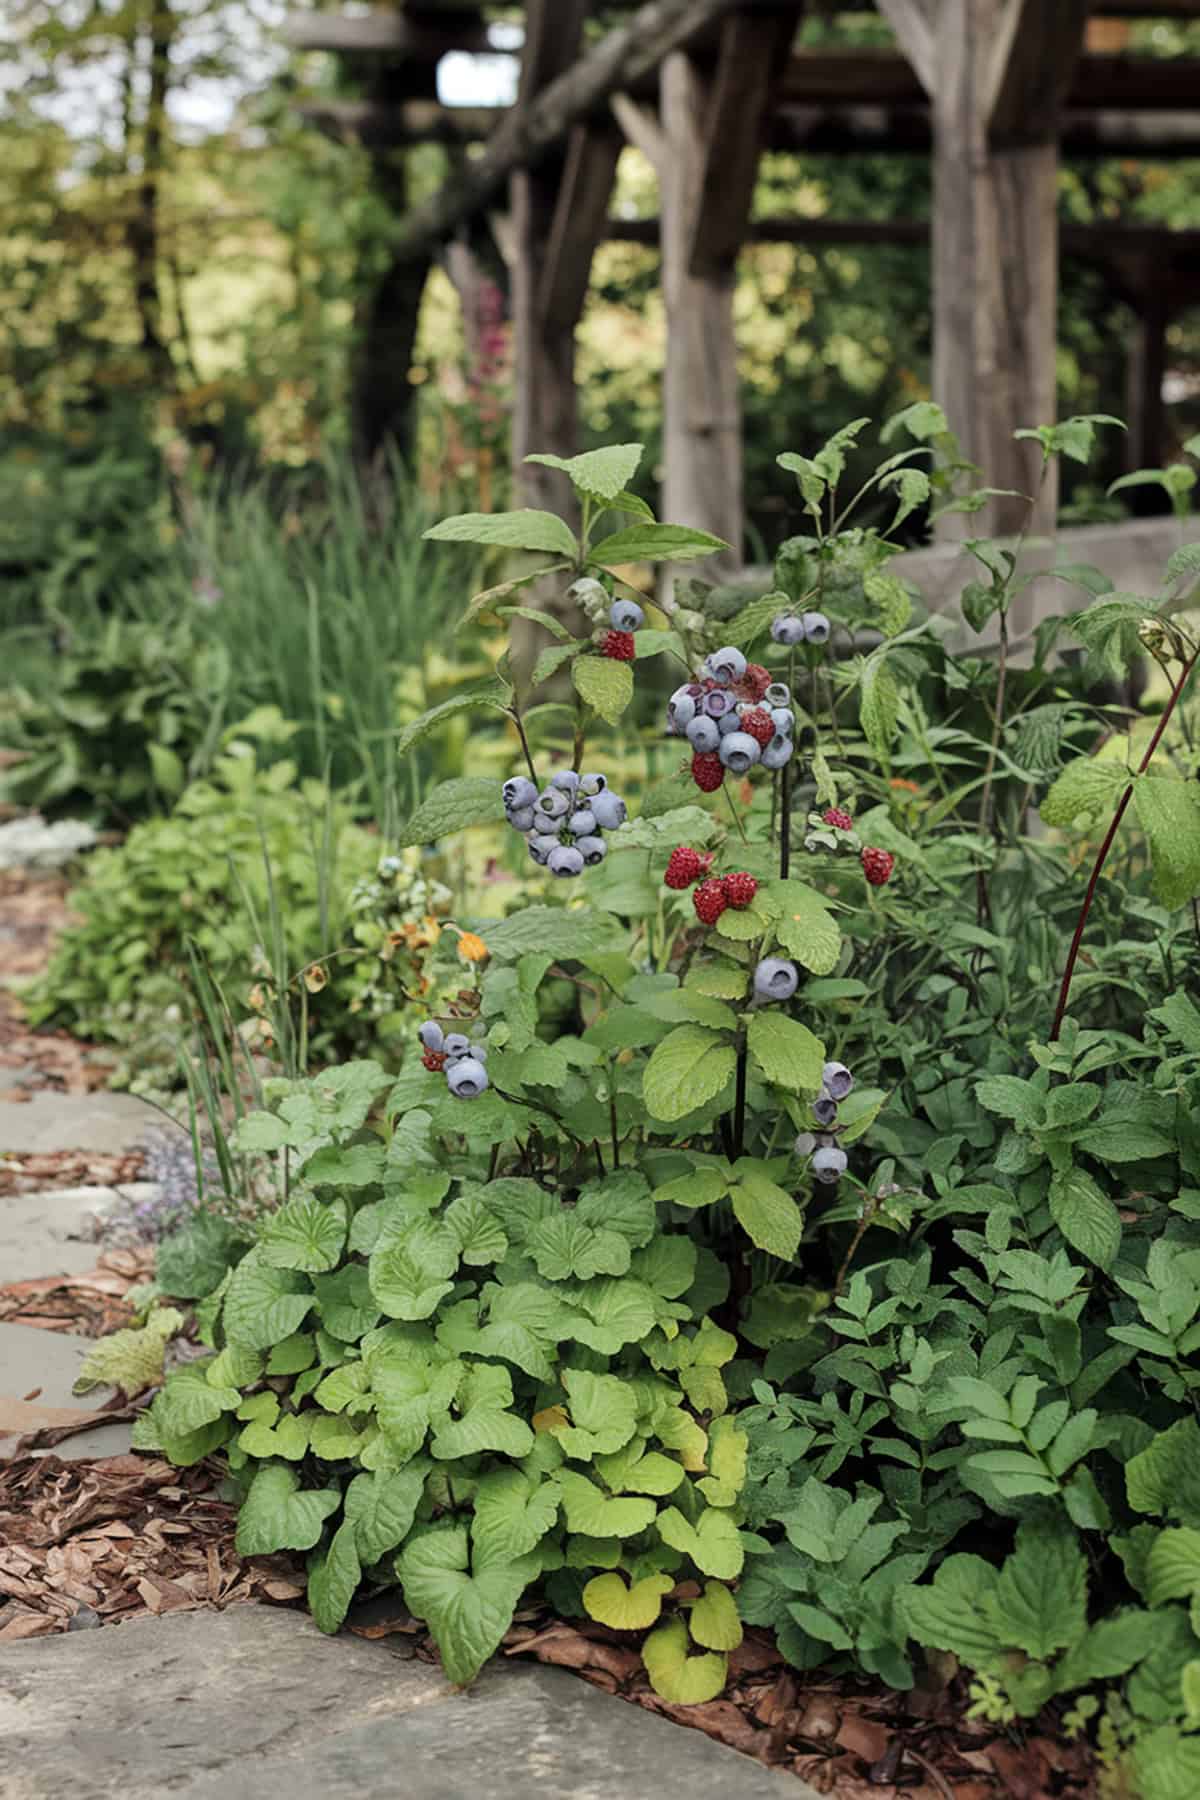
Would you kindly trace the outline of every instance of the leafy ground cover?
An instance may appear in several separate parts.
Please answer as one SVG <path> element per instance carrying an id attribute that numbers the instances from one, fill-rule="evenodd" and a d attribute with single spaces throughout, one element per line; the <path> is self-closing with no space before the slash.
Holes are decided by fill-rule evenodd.
<path id="1" fill-rule="evenodd" d="M 237 1495 L 239 1553 L 306 1557 L 308 1605 L 334 1631 L 359 1595 L 391 1589 L 429 1630 L 450 1678 L 466 1682 L 536 1606 L 559 1619 L 547 1641 L 614 1645 L 629 1683 L 668 1709 L 774 1706 L 746 1675 L 747 1646 L 770 1641 L 797 1696 L 864 1680 L 896 1692 L 902 1751 L 920 1771 L 916 1721 L 948 1708 L 983 1732 L 1060 1745 L 1047 1791 L 1069 1791 L 1093 1758 L 1104 1793 L 1167 1800 L 1195 1789 L 1199 1507 L 1194 1496 L 1200 1165 L 1197 1112 L 1200 819 L 1189 681 L 1198 654 L 1186 610 L 1199 558 L 1184 545 L 1153 595 L 1112 594 L 1096 570 L 1059 570 L 1081 601 L 1023 645 L 1009 644 L 1009 614 L 1030 573 L 1016 548 L 979 542 L 963 615 L 992 647 L 965 655 L 889 568 L 891 533 L 859 527 L 838 489 L 859 421 L 811 456 L 783 457 L 812 527 L 780 548 L 773 591 L 738 603 L 694 580 L 657 600 L 625 584 L 629 564 L 700 559 L 714 542 L 656 521 L 634 494 L 636 445 L 573 459 L 581 525 L 533 512 L 452 518 L 433 537 L 538 556 L 538 565 L 475 596 L 464 630 L 518 621 L 545 634 L 534 681 L 569 678 L 568 699 L 529 692 L 510 659 L 406 728 L 400 750 L 481 711 L 512 746 L 508 779 L 458 773 L 425 793 L 402 836 L 415 843 L 502 829 L 540 888 L 502 917 L 458 914 L 472 982 L 415 1010 L 400 1074 L 370 1056 L 267 1079 L 228 1141 L 255 1205 L 193 1224 L 160 1247 L 157 1301 L 189 1302 L 204 1353 L 171 1375 L 136 1429 L 139 1446 L 189 1469 L 218 1454 Z M 937 408 L 922 404 L 890 421 L 869 499 L 895 511 L 979 503 Z M 657 713 L 658 761 L 622 794 L 628 735 L 647 707 Z M 1037 433 L 1044 457 L 1086 457 L 1101 420 L 1075 419 Z M 1116 679 L 1144 655 L 1162 672 L 1154 712 L 1143 717 Z M 668 708 L 649 670 L 662 657 L 677 672 Z"/>

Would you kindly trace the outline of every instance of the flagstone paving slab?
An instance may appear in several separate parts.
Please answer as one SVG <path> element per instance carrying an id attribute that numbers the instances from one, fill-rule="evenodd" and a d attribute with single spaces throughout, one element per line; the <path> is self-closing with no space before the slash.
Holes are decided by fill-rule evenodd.
<path id="1" fill-rule="evenodd" d="M 284 1793 L 294 1800 L 577 1800 L 817 1800 L 812 1788 L 599 1690 L 560 1669 L 499 1661 L 465 1694 L 450 1687 L 438 1669 L 354 1636 L 323 1637 L 304 1614 L 250 1605 L 214 1612 L 178 1613 L 153 1620 L 0 1646 L 0 1740 L 4 1745 L 4 1800 L 162 1800 L 262 1800 Z"/>
<path id="2" fill-rule="evenodd" d="M 119 1197 L 116 1189 L 96 1185 L 0 1196 L 0 1282 L 7 1283 L 51 1275 L 84 1273 L 96 1266 L 97 1246 L 91 1234 L 91 1219 L 117 1204 Z"/>
<path id="3" fill-rule="evenodd" d="M 145 1102 L 128 1094 L 99 1091 L 84 1095 L 47 1092 L 36 1093 L 28 1102 L 0 1102 L 0 1152 L 45 1153 L 63 1150 L 87 1150 L 99 1154 L 116 1154 L 134 1148 L 148 1127 L 160 1121 L 160 1115 Z"/>
<path id="4" fill-rule="evenodd" d="M 95 1340 L 11 1322 L 0 1322 L 0 1461 L 14 1452 L 19 1436 L 42 1428 L 72 1422 L 78 1417 L 96 1412 L 113 1390 L 105 1387 L 79 1397 L 71 1391 L 81 1365 Z M 52 1452 L 68 1461 L 122 1454 L 130 1449 L 131 1426 L 128 1422 L 100 1423 L 64 1439 Z"/>

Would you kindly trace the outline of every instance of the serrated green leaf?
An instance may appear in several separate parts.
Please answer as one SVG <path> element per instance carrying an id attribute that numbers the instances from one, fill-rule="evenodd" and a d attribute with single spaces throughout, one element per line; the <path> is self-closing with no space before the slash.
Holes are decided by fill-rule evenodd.
<path id="1" fill-rule="evenodd" d="M 575 1369 L 566 1369 L 562 1377 L 571 1424 L 552 1428 L 553 1434 L 568 1456 L 581 1460 L 591 1460 L 594 1456 L 618 1451 L 632 1439 L 637 1424 L 638 1404 L 636 1392 L 628 1382 L 617 1376 L 602 1375 Z"/>
<path id="2" fill-rule="evenodd" d="M 396 1564 L 407 1606 L 418 1617 L 426 1621 L 436 1641 L 447 1678 L 460 1686 L 471 1681 L 500 1643 L 508 1629 L 524 1589 L 539 1571 L 536 1558 L 528 1557 L 495 1564 L 471 1563 L 467 1529 L 454 1525 L 423 1532 L 409 1541 Z"/>
<path id="3" fill-rule="evenodd" d="M 336 1633 L 344 1620 L 357 1588 L 361 1575 L 354 1525 L 348 1521 L 339 1527 L 327 1551 L 315 1559 L 308 1573 L 307 1595 L 310 1612 L 318 1629 L 327 1634 Z"/>
<path id="4" fill-rule="evenodd" d="M 496 823 L 504 819 L 500 782 L 480 777 L 458 777 L 440 784 L 428 795 L 407 823 L 397 841 L 398 847 L 436 843 L 445 836 L 476 825 Z"/>
<path id="5" fill-rule="evenodd" d="M 1200 799 L 1195 790 L 1195 783 L 1147 774 L 1138 779 L 1134 787 L 1133 805 L 1150 847 L 1155 893 L 1164 905 L 1173 909 L 1183 905 L 1200 893 Z"/>
<path id="6" fill-rule="evenodd" d="M 267 1261 L 261 1246 L 255 1245 L 233 1271 L 224 1301 L 223 1322 L 227 1338 L 251 1349 L 267 1349 L 296 1333 L 312 1307 L 314 1295 L 310 1284 L 301 1272 L 273 1267 Z"/>
<path id="7" fill-rule="evenodd" d="M 528 463 L 540 464 L 559 470 L 567 475 L 576 491 L 612 502 L 621 496 L 639 467 L 644 449 L 644 445 L 633 443 L 607 446 L 569 458 L 563 458 L 549 454 L 532 454 L 523 459 Z"/>
<path id="8" fill-rule="evenodd" d="M 709 1029 L 688 1023 L 677 1028 L 656 1047 L 645 1069 L 643 1081 L 643 1101 L 653 1117 L 668 1122 L 681 1118 L 714 1098 L 732 1078 L 736 1067 L 736 1055 L 732 1045 Z"/>
<path id="9" fill-rule="evenodd" d="M 1080 1639 L 1085 1631 L 1087 1607 L 1087 1562 L 1074 1531 L 1065 1522 L 1054 1526 L 1030 1520 L 1018 1527 L 1016 1549 L 1006 1560 L 992 1588 L 982 1604 L 998 1635 L 1010 1646 L 1015 1646 L 1036 1659 L 1042 1660 Z"/>
<path id="10" fill-rule="evenodd" d="M 301 1491 L 299 1474 L 285 1463 L 271 1462 L 259 1469 L 253 1478 L 238 1517 L 235 1545 L 240 1556 L 267 1555 L 282 1549 L 305 1550 L 313 1548 L 320 1539 L 324 1522 L 340 1505 L 341 1497 L 339 1491 L 328 1489 Z"/>
<path id="11" fill-rule="evenodd" d="M 610 724 L 617 725 L 633 697 L 633 673 L 629 664 L 616 659 L 601 656 L 581 655 L 574 660 L 571 670 L 573 684 L 584 702 Z"/>
<path id="12" fill-rule="evenodd" d="M 837 965 L 841 949 L 841 933 L 821 895 L 804 883 L 790 881 L 773 885 L 772 893 L 780 909 L 775 926 L 776 937 L 782 949 L 811 973 L 819 976 L 829 974 Z"/>
<path id="13" fill-rule="evenodd" d="M 488 1565 L 497 1565 L 528 1554 L 536 1548 L 554 1527 L 561 1499 L 561 1490 L 556 1480 L 529 1474 L 514 1468 L 502 1468 L 488 1473 L 480 1481 L 474 1496 L 474 1514 L 471 1531 L 476 1553 Z"/>
<path id="14" fill-rule="evenodd" d="M 1056 1225 L 1073 1248 L 1100 1268 L 1108 1269 L 1115 1258 L 1121 1242 L 1121 1224 L 1119 1212 L 1111 1199 L 1102 1192 L 1092 1177 L 1077 1167 L 1056 1170 L 1052 1175 L 1049 1194 L 1050 1211 Z"/>
<path id="15" fill-rule="evenodd" d="M 259 1239 L 264 1261 L 274 1268 L 316 1273 L 331 1270 L 337 1265 L 346 1238 L 346 1216 L 345 1201 L 338 1199 L 326 1204 L 309 1195 L 300 1195 L 288 1201 L 277 1213 L 268 1217 Z"/>
<path id="16" fill-rule="evenodd" d="M 506 711 L 511 699 L 511 691 L 495 680 L 464 687 L 452 696 L 426 711 L 403 727 L 397 736 L 395 744 L 395 756 L 400 757 L 405 755 L 439 726 L 461 713 L 476 709 Z"/>
<path id="17" fill-rule="evenodd" d="M 162 1381 L 166 1344 L 184 1325 L 183 1315 L 175 1309 L 155 1306 L 142 1327 L 119 1330 L 97 1341 L 84 1359 L 72 1387 L 72 1394 L 83 1395 L 100 1386 L 109 1385 L 132 1397 Z"/>
<path id="18" fill-rule="evenodd" d="M 588 562 L 611 568 L 637 562 L 684 562 L 699 559 L 730 547 L 725 541 L 704 532 L 674 525 L 639 523 L 602 539 L 588 550 Z"/>
<path id="19" fill-rule="evenodd" d="M 460 1255 L 458 1240 L 450 1227 L 423 1217 L 414 1220 L 400 1240 L 384 1243 L 371 1253 L 369 1269 L 371 1291 L 382 1310 L 391 1318 L 414 1321 L 429 1317 L 453 1285 L 452 1278 L 458 1266 Z"/>
<path id="20" fill-rule="evenodd" d="M 552 553 L 575 559 L 579 553 L 576 540 L 564 522 L 554 514 L 533 509 L 523 509 L 499 514 L 467 513 L 441 521 L 424 532 L 425 539 L 446 542 L 465 542 Z"/>
<path id="21" fill-rule="evenodd" d="M 815 1092 L 820 1089 L 825 1058 L 824 1046 L 807 1027 L 780 1010 L 775 1008 L 758 1010 L 751 1014 L 747 1030 L 747 1043 L 751 1054 L 766 1078 L 792 1092 Z"/>
<path id="22" fill-rule="evenodd" d="M 756 1247 L 789 1262 L 795 1259 L 803 1226 L 803 1216 L 795 1200 L 783 1189 L 763 1175 L 748 1172 L 735 1181 L 730 1190 L 733 1210 L 742 1228 Z"/>
<path id="23" fill-rule="evenodd" d="M 1039 811 L 1044 822 L 1053 827 L 1066 827 L 1078 823 L 1085 828 L 1110 815 L 1131 778 L 1124 765 L 1107 758 L 1083 757 L 1069 764 L 1056 779 L 1039 805 Z"/>
<path id="24" fill-rule="evenodd" d="M 886 761 L 896 731 L 900 700 L 900 690 L 891 669 L 883 656 L 876 651 L 863 664 L 860 686 L 859 715 L 863 733 L 875 754 Z"/>
<path id="25" fill-rule="evenodd" d="M 460 1417 L 441 1424 L 430 1444 L 430 1452 L 441 1461 L 476 1455 L 485 1450 L 516 1457 L 526 1456 L 533 1447 L 534 1435 L 529 1426 L 511 1410 L 513 1399 L 512 1378 L 506 1369 L 484 1364 L 476 1364 L 469 1367 L 454 1401 Z"/>

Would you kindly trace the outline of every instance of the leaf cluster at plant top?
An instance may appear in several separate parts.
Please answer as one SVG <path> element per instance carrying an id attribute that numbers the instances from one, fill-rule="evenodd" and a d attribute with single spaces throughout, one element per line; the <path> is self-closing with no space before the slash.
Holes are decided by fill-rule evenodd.
<path id="1" fill-rule="evenodd" d="M 1070 1730 L 1091 1730 L 1112 1791 L 1165 1800 L 1193 1791 L 1200 1756 L 1200 1426 L 1200 1011 L 1184 990 L 1200 969 L 1191 909 L 1200 885 L 1185 561 L 1157 597 L 1110 596 L 1091 572 L 1092 604 L 1042 630 L 1032 671 L 1005 670 L 1007 614 L 1026 577 L 1006 549 L 975 542 L 1000 660 L 957 655 L 886 567 L 889 540 L 849 524 L 836 490 L 860 421 L 812 456 L 790 458 L 813 533 L 782 548 L 773 593 L 715 620 L 692 585 L 646 612 L 689 684 L 783 685 L 796 755 L 699 795 L 690 748 L 610 841 L 604 862 L 501 921 L 475 922 L 486 949 L 474 992 L 454 998 L 396 1078 L 369 1060 L 269 1086 L 235 1133 L 238 1155 L 270 1171 L 284 1201 L 232 1234 L 165 1245 L 159 1286 L 196 1307 L 209 1356 L 172 1375 L 138 1428 L 138 1442 L 185 1463 L 221 1449 L 242 1495 L 240 1549 L 305 1551 L 314 1616 L 334 1630 L 359 1587 L 398 1583 L 460 1681 L 500 1643 L 524 1591 L 537 1584 L 553 1607 L 636 1634 L 655 1689 L 676 1704 L 718 1695 L 743 1623 L 769 1627 L 796 1668 L 865 1673 L 902 1689 L 961 1667 L 974 1711 L 1005 1724 L 1055 1705 Z M 592 637 L 539 606 L 561 666 L 604 661 L 602 607 L 625 586 L 606 514 L 634 513 L 641 555 L 674 558 L 684 540 L 631 504 L 632 446 L 565 464 L 581 496 L 582 532 L 517 515 L 451 521 L 440 536 L 545 547 L 565 594 L 591 608 Z M 511 730 L 515 770 L 534 781 L 587 769 L 594 718 L 618 713 L 616 689 L 575 678 L 576 704 L 528 704 L 503 661 L 481 700 Z M 1050 669 L 1050 644 L 1069 631 L 1095 666 L 1147 647 L 1168 680 L 1161 713 L 1095 748 L 1095 710 Z M 920 486 L 954 508 L 975 504 L 936 407 L 892 423 L 920 441 L 878 472 L 901 517 Z M 471 777 L 426 794 L 409 836 L 495 821 L 504 796 Z M 771 644 L 772 619 L 816 611 L 833 622 L 827 643 Z M 1042 436 L 1045 457 L 1078 452 L 1098 422 L 1082 419 Z M 1071 837 L 1028 833 L 1025 812 L 1043 799 L 1055 832 L 1084 828 L 1090 881 Z M 483 1075 L 458 1099 L 446 1071 L 469 1054 Z M 506 583 L 473 602 L 472 620 L 508 603 Z"/>

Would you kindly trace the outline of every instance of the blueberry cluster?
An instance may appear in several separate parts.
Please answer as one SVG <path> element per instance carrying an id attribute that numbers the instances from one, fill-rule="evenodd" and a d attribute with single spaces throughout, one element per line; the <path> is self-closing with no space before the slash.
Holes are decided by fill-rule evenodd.
<path id="1" fill-rule="evenodd" d="M 428 1021 L 419 1028 L 418 1034 L 423 1048 L 423 1062 L 430 1071 L 444 1072 L 450 1092 L 458 1098 L 471 1099 L 479 1097 L 489 1086 L 486 1069 L 487 1047 L 482 1041 L 471 1041 L 464 1033 L 444 1033 L 437 1021 Z"/>
<path id="2" fill-rule="evenodd" d="M 827 616 L 819 612 L 807 612 L 800 614 L 785 612 L 776 616 L 772 622 L 770 630 L 773 641 L 784 646 L 793 647 L 803 643 L 822 645 L 828 642 L 831 632 L 831 623 Z"/>
<path id="3" fill-rule="evenodd" d="M 769 670 L 749 662 L 738 648 L 725 645 L 706 658 L 696 680 L 677 688 L 668 701 L 668 733 L 686 736 L 694 754 L 693 773 L 698 785 L 709 792 L 727 772 L 740 777 L 758 763 L 771 770 L 781 769 L 791 758 L 794 750 L 794 720 L 791 691 L 785 683 L 771 681 Z"/>
<path id="4" fill-rule="evenodd" d="M 854 1085 L 853 1077 L 846 1065 L 833 1061 L 824 1064 L 821 1093 L 811 1106 L 818 1130 L 801 1134 L 796 1138 L 794 1148 L 800 1157 L 811 1158 L 812 1175 L 819 1182 L 831 1185 L 837 1183 L 848 1167 L 848 1157 L 837 1143 L 839 1104 L 849 1095 Z"/>
<path id="5" fill-rule="evenodd" d="M 541 793 L 528 777 L 515 777 L 503 783 L 502 794 L 506 816 L 511 826 L 526 837 L 531 859 L 557 876 L 576 877 L 586 868 L 602 863 L 608 851 L 602 833 L 620 828 L 627 818 L 626 803 L 608 788 L 606 777 L 597 773 L 582 775 L 570 770 L 557 772 Z"/>

